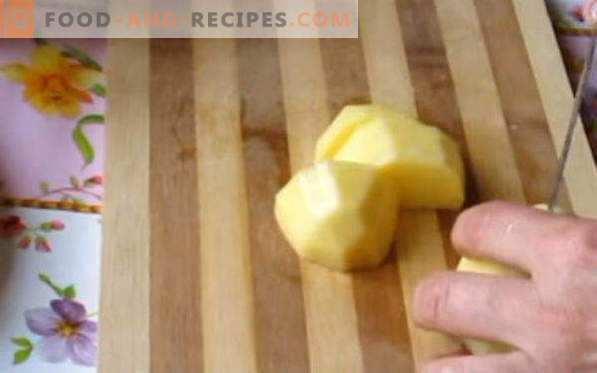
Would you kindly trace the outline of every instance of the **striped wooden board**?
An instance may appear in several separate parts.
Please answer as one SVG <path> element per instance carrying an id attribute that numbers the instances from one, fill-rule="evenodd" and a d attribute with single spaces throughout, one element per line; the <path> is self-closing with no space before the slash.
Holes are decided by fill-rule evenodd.
<path id="1" fill-rule="evenodd" d="M 409 317 L 410 299 L 419 278 L 454 265 L 457 259 L 447 237 L 456 213 L 428 211 L 402 211 L 394 257 L 378 270 L 350 275 L 336 273 L 299 261 L 279 232 L 272 214 L 273 196 L 294 172 L 312 161 L 315 140 L 344 104 L 371 102 L 386 103 L 444 129 L 461 143 L 468 167 L 468 205 L 494 197 L 536 204 L 547 199 L 572 100 L 572 95 L 542 0 L 361 0 L 360 5 L 360 39 L 338 40 L 110 40 L 105 226 L 103 261 L 100 355 L 100 373 L 341 373 L 412 372 L 430 357 L 460 348 L 453 339 L 416 328 Z M 575 138 L 562 199 L 565 207 L 585 216 L 597 216 L 597 177 L 585 137 L 579 132 Z"/>

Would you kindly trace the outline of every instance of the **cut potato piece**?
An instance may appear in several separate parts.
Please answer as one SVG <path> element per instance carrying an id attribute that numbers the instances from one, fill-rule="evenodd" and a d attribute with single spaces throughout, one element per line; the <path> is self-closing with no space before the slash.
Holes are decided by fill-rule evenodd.
<path id="1" fill-rule="evenodd" d="M 520 277 L 528 277 L 528 275 L 514 268 L 489 260 L 473 258 L 462 257 L 457 267 L 457 271 L 462 272 L 468 272 L 492 275 L 500 275 Z M 463 342 L 468 349 L 475 355 L 491 354 L 507 352 L 513 349 L 511 346 L 498 342 L 493 342 L 475 339 L 464 339 Z M 535 208 L 547 211 L 548 209 L 546 204 L 539 204 L 534 206 Z M 556 208 L 554 213 L 562 213 L 562 209 Z"/>
<path id="2" fill-rule="evenodd" d="M 494 261 L 474 258 L 462 257 L 458 264 L 457 271 L 464 272 L 481 273 L 479 274 L 499 275 L 512 276 L 521 277 L 525 275 L 523 273 L 513 268 Z"/>
<path id="3" fill-rule="evenodd" d="M 351 135 L 355 129 L 370 118 L 375 106 L 371 105 L 351 105 L 343 108 L 330 125 L 317 141 L 315 155 L 316 160 L 328 159 L 333 157 Z"/>
<path id="4" fill-rule="evenodd" d="M 398 200 L 398 193 L 391 179 L 386 178 L 373 166 L 347 162 L 325 161 L 299 172 L 278 192 L 275 202 L 275 215 L 282 232 L 301 258 L 323 265 L 329 268 L 343 271 L 373 267 L 379 265 L 388 254 L 396 223 Z"/>
<path id="5" fill-rule="evenodd" d="M 458 146 L 452 139 L 435 127 L 424 125 L 414 119 L 387 107 L 375 105 L 349 106 L 342 110 L 332 124 L 319 140 L 316 155 L 318 159 L 331 158 L 335 160 L 363 163 L 377 166 L 384 173 L 395 180 L 401 196 L 401 204 L 406 207 L 421 208 L 460 208 L 464 200 L 464 169 Z"/>

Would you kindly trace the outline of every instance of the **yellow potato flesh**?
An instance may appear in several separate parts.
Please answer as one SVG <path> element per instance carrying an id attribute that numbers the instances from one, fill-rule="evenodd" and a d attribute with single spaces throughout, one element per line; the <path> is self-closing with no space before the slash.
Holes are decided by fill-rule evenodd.
<path id="1" fill-rule="evenodd" d="M 474 258 L 463 257 L 458 264 L 457 271 L 464 272 L 469 272 L 482 274 L 511 276 L 522 277 L 523 273 L 513 268 L 500 263 L 488 260 Z"/>
<path id="2" fill-rule="evenodd" d="M 316 160 L 332 158 L 350 136 L 355 128 L 370 118 L 373 110 L 377 107 L 373 105 L 351 105 L 345 107 L 336 117 L 330 125 L 317 141 L 315 155 Z"/>
<path id="3" fill-rule="evenodd" d="M 331 158 L 335 160 L 355 162 L 374 165 L 380 168 L 382 172 L 395 179 L 396 185 L 400 191 L 402 205 L 406 207 L 419 208 L 446 208 L 455 209 L 460 207 L 464 200 L 464 171 L 462 161 L 457 144 L 450 138 L 435 127 L 424 125 L 414 119 L 386 107 L 374 105 L 347 106 L 319 140 L 316 155 L 318 159 Z"/>
<path id="4" fill-rule="evenodd" d="M 371 268 L 380 264 L 389 252 L 397 217 L 398 196 L 392 180 L 386 178 L 374 167 L 357 163 L 326 161 L 298 172 L 278 193 L 275 202 L 275 215 L 282 232 L 300 257 L 332 269 L 345 271 L 357 269 Z"/>

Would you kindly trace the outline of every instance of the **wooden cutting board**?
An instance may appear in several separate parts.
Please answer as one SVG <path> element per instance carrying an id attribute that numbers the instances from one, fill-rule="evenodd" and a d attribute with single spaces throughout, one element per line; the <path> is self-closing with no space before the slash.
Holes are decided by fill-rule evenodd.
<path id="1" fill-rule="evenodd" d="M 431 273 L 454 266 L 457 260 L 447 236 L 457 213 L 438 211 L 401 211 L 395 255 L 379 270 L 348 275 L 336 273 L 299 261 L 278 230 L 272 214 L 274 194 L 296 170 L 311 163 L 316 139 L 343 105 L 369 102 L 386 103 L 445 130 L 460 142 L 468 167 L 468 205 L 497 197 L 532 204 L 547 200 L 572 101 L 572 96 L 543 0 L 360 0 L 360 39 L 332 40 L 110 40 L 109 52 L 106 192 L 102 278 L 100 373 L 339 373 L 412 372 L 431 356 L 457 350 L 456 340 L 416 328 L 409 317 L 411 295 L 418 280 Z M 597 177 L 586 139 L 579 129 L 567 170 L 563 206 L 583 215 L 597 217 Z"/>

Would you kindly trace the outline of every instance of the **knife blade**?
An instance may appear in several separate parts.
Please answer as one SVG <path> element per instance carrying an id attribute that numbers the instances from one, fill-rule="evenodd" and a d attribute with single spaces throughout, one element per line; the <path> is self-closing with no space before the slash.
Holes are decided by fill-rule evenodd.
<path id="1" fill-rule="evenodd" d="M 580 122 L 579 117 L 579 113 L 587 83 L 594 64 L 593 63 L 597 41 L 596 37 L 590 36 L 590 46 L 586 56 L 582 72 L 576 90 L 571 114 L 564 143 L 560 153 L 554 182 L 548 205 L 548 210 L 552 213 L 557 206 L 561 189 L 563 182 L 565 167 L 568 160 L 577 123 Z"/>

